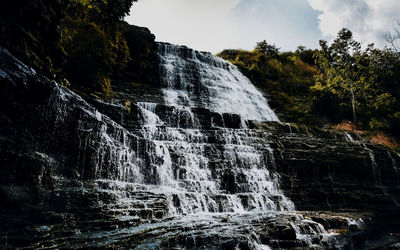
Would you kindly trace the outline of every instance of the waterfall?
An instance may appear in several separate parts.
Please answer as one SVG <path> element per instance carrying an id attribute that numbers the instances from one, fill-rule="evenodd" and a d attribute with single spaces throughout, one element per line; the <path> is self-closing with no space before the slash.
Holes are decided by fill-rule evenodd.
<path id="1" fill-rule="evenodd" d="M 161 66 L 160 71 L 162 76 L 161 81 L 165 88 L 164 92 L 167 105 L 193 107 L 199 106 L 209 108 L 215 112 L 224 113 L 232 113 L 239 114 L 243 119 L 265 121 L 278 121 L 278 118 L 268 105 L 267 101 L 263 96 L 245 76 L 233 65 L 207 52 L 200 52 L 192 50 L 182 46 L 174 45 L 163 43 L 159 43 L 159 53 Z"/>
<path id="2" fill-rule="evenodd" d="M 159 55 L 165 105 L 155 103 L 139 102 L 137 104 L 141 119 L 141 125 L 138 134 L 155 145 L 155 150 L 150 152 L 153 166 L 150 178 L 142 178 L 141 189 L 159 192 L 166 196 L 170 215 L 185 214 L 230 212 L 241 213 L 248 211 L 286 211 L 294 209 L 293 203 L 286 198 L 279 188 L 279 177 L 274 170 L 275 164 L 274 156 L 267 139 L 262 137 L 255 131 L 246 129 L 246 120 L 251 119 L 265 121 L 278 121 L 277 117 L 269 107 L 267 101 L 262 95 L 236 67 L 208 53 L 199 52 L 175 45 L 159 44 Z M 204 120 L 199 115 L 198 109 L 208 110 L 212 120 L 208 125 L 204 125 Z M 154 177 L 159 181 L 150 181 Z M 229 128 L 228 124 L 237 128 Z"/>
<path id="3" fill-rule="evenodd" d="M 269 107 L 266 99 L 255 88 L 246 77 L 241 74 L 236 67 L 208 53 L 198 52 L 174 45 L 159 44 L 160 54 L 161 80 L 164 84 L 163 90 L 165 103 L 137 102 L 135 110 L 138 120 L 138 128 L 128 130 L 116 123 L 81 100 L 84 108 L 80 117 L 87 122 L 78 124 L 79 144 L 79 151 L 77 167 L 86 178 L 95 178 L 101 191 L 113 193 L 124 207 L 129 207 L 135 212 L 143 201 L 134 197 L 148 196 L 145 209 L 150 210 L 153 217 L 159 212 L 161 206 L 169 216 L 204 213 L 227 213 L 290 211 L 294 210 L 294 204 L 284 196 L 279 186 L 279 176 L 276 172 L 274 153 L 269 144 L 268 135 L 259 131 L 248 129 L 246 123 L 248 119 L 264 121 L 278 121 L 277 117 Z M 71 110 L 66 110 L 68 101 L 72 97 L 63 88 L 57 88 L 58 92 L 54 94 L 54 103 L 58 103 L 58 119 L 67 120 Z"/>

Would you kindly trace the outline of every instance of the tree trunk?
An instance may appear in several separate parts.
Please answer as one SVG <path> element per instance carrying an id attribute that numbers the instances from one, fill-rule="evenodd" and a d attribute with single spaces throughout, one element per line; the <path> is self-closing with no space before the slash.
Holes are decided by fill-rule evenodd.
<path id="1" fill-rule="evenodd" d="M 350 82 L 350 88 L 351 96 L 352 106 L 353 118 L 353 122 L 355 123 L 357 122 L 356 115 L 356 104 L 354 92 L 353 86 L 353 82 Z"/>

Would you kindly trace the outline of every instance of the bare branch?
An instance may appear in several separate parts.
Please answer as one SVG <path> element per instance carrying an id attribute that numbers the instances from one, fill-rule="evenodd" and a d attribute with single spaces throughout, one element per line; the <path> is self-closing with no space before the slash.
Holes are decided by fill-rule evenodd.
<path id="1" fill-rule="evenodd" d="M 400 51 L 400 20 L 397 20 L 397 24 L 395 25 L 393 25 L 393 32 L 386 32 L 384 36 L 386 41 L 387 42 L 388 42 L 390 46 L 395 52 L 399 53 Z"/>

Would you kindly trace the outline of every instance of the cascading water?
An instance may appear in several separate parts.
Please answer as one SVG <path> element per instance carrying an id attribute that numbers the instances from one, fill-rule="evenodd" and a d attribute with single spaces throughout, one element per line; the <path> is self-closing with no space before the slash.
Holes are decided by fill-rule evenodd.
<path id="1" fill-rule="evenodd" d="M 162 76 L 161 81 L 165 88 L 164 91 L 166 103 L 173 106 L 196 107 L 198 106 L 208 108 L 216 112 L 223 113 L 235 113 L 240 115 L 243 119 L 265 121 L 278 121 L 278 118 L 268 105 L 267 101 L 263 96 L 241 72 L 233 65 L 207 52 L 199 52 L 181 46 L 159 43 L 159 54 L 161 63 L 161 67 L 160 71 Z"/>
<path id="2" fill-rule="evenodd" d="M 274 171 L 274 160 L 273 153 L 266 140 L 250 130 L 224 128 L 226 121 L 216 125 L 211 123 L 209 127 L 202 126 L 196 113 L 192 109 L 206 109 L 213 113 L 223 121 L 228 119 L 226 114 L 236 113 L 240 119 L 238 127 L 244 128 L 246 119 L 277 121 L 277 117 L 269 107 L 266 100 L 244 76 L 232 65 L 208 53 L 198 52 L 178 46 L 166 44 L 159 44 L 161 78 L 166 105 L 172 109 L 168 116 L 161 117 L 163 112 L 156 103 L 137 102 L 142 119 L 140 132 L 142 136 L 156 144 L 155 154 L 161 160 L 158 167 L 154 168 L 159 179 L 158 188 L 168 196 L 170 214 L 191 214 L 205 212 L 283 211 L 293 210 L 294 206 L 279 190 L 278 176 Z"/>
<path id="3" fill-rule="evenodd" d="M 164 98 L 167 105 L 161 106 L 155 103 L 139 102 L 137 106 L 140 126 L 134 131 L 110 131 L 119 133 L 111 136 L 105 123 L 99 137 L 104 147 L 100 147 L 96 156 L 99 171 L 111 173 L 111 168 L 118 168 L 117 174 L 113 179 L 122 182 L 115 186 L 123 197 L 127 196 L 123 189 L 146 191 L 160 194 L 159 198 L 167 204 L 169 215 L 230 212 L 239 213 L 251 211 L 265 212 L 294 210 L 294 204 L 287 199 L 279 189 L 279 177 L 274 170 L 275 166 L 274 157 L 266 136 L 262 136 L 255 131 L 244 129 L 247 119 L 276 121 L 277 117 L 269 107 L 266 100 L 244 76 L 234 66 L 208 53 L 198 52 L 174 45 L 159 44 L 160 52 L 161 81 L 165 84 Z M 214 117 L 211 122 L 205 125 L 198 113 L 198 109 L 209 112 Z M 100 175 L 105 182 L 110 176 Z M 126 149 L 133 143 L 135 150 Z M 127 134 L 134 138 L 127 141 Z M 111 164 L 115 167 L 107 167 L 107 171 L 102 170 Z M 237 128 L 232 130 L 227 124 Z"/>

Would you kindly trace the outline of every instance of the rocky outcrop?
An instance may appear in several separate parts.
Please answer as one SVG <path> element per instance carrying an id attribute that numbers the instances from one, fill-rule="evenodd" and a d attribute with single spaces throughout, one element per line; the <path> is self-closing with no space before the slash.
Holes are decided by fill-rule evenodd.
<path id="1" fill-rule="evenodd" d="M 272 132 L 276 144 L 276 159 L 282 187 L 296 204 L 297 209 L 306 210 L 356 210 L 363 209 L 375 211 L 388 207 L 396 207 L 400 198 L 398 190 L 400 182 L 399 169 L 400 154 L 383 147 L 367 143 L 359 134 L 340 131 L 316 129 L 287 124 L 267 123 L 269 124 L 257 124 L 256 128 Z"/>
<path id="2" fill-rule="evenodd" d="M 155 36 L 150 32 L 148 28 L 131 25 L 123 21 L 120 25 L 123 35 L 127 42 L 129 49 L 130 57 L 126 66 L 122 72 L 119 72 L 120 76 L 115 76 L 122 81 L 133 83 L 141 83 L 146 85 L 155 86 L 159 86 L 159 73 L 157 49 L 157 45 L 155 41 Z M 118 82 L 114 84 L 118 87 Z"/>

